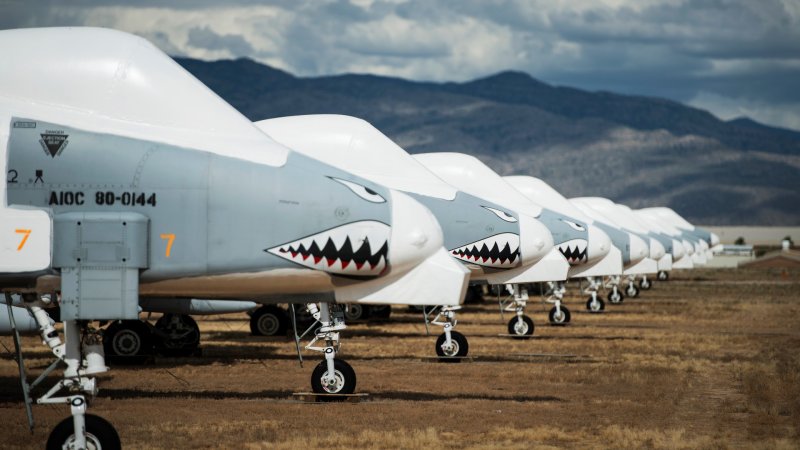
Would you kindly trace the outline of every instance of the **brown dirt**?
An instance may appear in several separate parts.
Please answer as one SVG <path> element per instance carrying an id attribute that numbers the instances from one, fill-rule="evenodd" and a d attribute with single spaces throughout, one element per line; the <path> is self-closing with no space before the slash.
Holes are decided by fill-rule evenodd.
<path id="1" fill-rule="evenodd" d="M 535 303 L 528 307 L 537 326 L 534 339 L 521 341 L 497 337 L 505 330 L 494 303 L 466 306 L 457 328 L 470 338 L 471 363 L 443 364 L 420 360 L 433 354 L 434 336 L 427 337 L 421 318 L 399 309 L 388 323 L 352 325 L 345 333 L 342 356 L 357 370 L 359 392 L 371 393 L 368 401 L 357 404 L 305 404 L 292 400 L 291 392 L 308 391 L 310 373 L 320 357 L 309 353 L 304 368 L 298 366 L 290 340 L 250 337 L 245 315 L 207 317 L 199 320 L 203 335 L 203 358 L 161 359 L 146 367 L 116 367 L 100 380 L 101 393 L 89 409 L 114 423 L 126 448 L 496 448 L 564 447 L 571 448 L 799 448 L 800 440 L 800 272 L 697 270 L 678 275 L 620 306 L 608 305 L 604 314 L 591 315 L 583 311 L 583 296 L 572 295 L 567 302 L 573 312 L 572 325 L 562 328 L 547 326 L 546 307 Z M 27 432 L 16 376 L 16 366 L 5 349 L 0 348 L 0 448 L 42 448 L 50 429 L 68 414 L 67 406 L 34 406 L 37 427 L 32 435 Z M 36 375 L 47 365 L 47 354 L 36 338 L 24 338 L 29 366 Z M 10 337 L 1 337 L 1 344 L 13 349 Z"/>

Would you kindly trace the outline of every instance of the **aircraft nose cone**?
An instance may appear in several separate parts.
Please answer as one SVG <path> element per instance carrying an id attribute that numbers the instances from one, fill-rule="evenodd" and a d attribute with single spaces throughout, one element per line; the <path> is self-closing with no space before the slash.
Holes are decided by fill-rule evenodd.
<path id="1" fill-rule="evenodd" d="M 649 245 L 649 257 L 655 260 L 661 259 L 665 254 L 666 250 L 662 244 L 655 239 L 651 238 L 649 240 L 650 247 Z"/>
<path id="2" fill-rule="evenodd" d="M 607 233 L 606 233 L 599 228 L 593 225 L 588 225 L 588 241 L 587 256 L 589 263 L 603 258 L 609 253 L 612 244 L 610 238 Z"/>
<path id="3" fill-rule="evenodd" d="M 630 263 L 635 264 L 639 262 L 649 255 L 650 249 L 647 243 L 641 238 L 633 234 L 629 234 L 630 240 Z"/>
<path id="4" fill-rule="evenodd" d="M 718 235 L 714 233 L 711 233 L 710 239 L 711 241 L 711 245 L 712 247 L 720 244 L 720 239 Z"/>
<path id="5" fill-rule="evenodd" d="M 542 259 L 554 246 L 553 236 L 547 227 L 537 219 L 521 213 L 519 216 L 520 240 L 520 252 L 521 260 L 523 265 L 530 265 Z"/>
<path id="6" fill-rule="evenodd" d="M 440 225 L 433 214 L 425 207 L 407 195 L 397 191 L 392 191 L 392 228 L 388 256 L 392 273 L 397 273 L 410 270 L 432 255 L 443 246 L 443 233 Z"/>
<path id="7" fill-rule="evenodd" d="M 694 252 L 694 247 L 692 243 L 687 240 L 683 240 L 682 242 L 685 252 L 686 255 L 692 255 Z"/>
<path id="8" fill-rule="evenodd" d="M 685 254 L 686 253 L 683 245 L 680 241 L 673 239 L 673 261 L 676 261 L 682 258 Z"/>

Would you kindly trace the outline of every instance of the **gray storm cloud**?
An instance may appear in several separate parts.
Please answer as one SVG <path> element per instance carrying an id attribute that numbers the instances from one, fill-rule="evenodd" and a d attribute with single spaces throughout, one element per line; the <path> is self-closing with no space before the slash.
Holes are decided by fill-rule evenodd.
<path id="1" fill-rule="evenodd" d="M 706 108 L 725 119 L 744 114 L 769 124 L 800 129 L 800 2 L 789 0 L 685 0 L 529 1 L 525 0 L 397 1 L 368 0 L 239 2 L 186 1 L 177 3 L 153 0 L 131 4 L 119 1 L 84 0 L 67 6 L 60 2 L 28 2 L 0 4 L 0 28 L 65 25 L 107 26 L 142 35 L 169 53 L 204 59 L 247 57 L 305 76 L 350 72 L 383 74 L 421 80 L 466 80 L 508 69 L 523 70 L 550 83 L 633 94 L 662 96 Z"/>

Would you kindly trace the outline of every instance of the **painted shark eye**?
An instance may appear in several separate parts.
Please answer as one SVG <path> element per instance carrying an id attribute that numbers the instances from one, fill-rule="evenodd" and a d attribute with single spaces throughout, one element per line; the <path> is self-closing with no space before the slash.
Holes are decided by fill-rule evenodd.
<path id="1" fill-rule="evenodd" d="M 572 228 L 577 231 L 586 231 L 585 227 L 582 225 L 565 219 L 561 219 L 561 220 Z"/>
<path id="2" fill-rule="evenodd" d="M 383 203 L 387 200 L 373 190 L 369 188 L 350 181 L 347 181 L 342 179 L 331 177 L 331 179 L 342 184 L 350 189 L 354 193 L 363 199 L 373 203 Z"/>
<path id="3" fill-rule="evenodd" d="M 513 216 L 505 212 L 491 207 L 486 206 L 482 206 L 486 209 L 490 211 L 495 214 L 498 218 L 507 222 L 513 223 L 517 223 L 517 218 L 513 217 Z"/>

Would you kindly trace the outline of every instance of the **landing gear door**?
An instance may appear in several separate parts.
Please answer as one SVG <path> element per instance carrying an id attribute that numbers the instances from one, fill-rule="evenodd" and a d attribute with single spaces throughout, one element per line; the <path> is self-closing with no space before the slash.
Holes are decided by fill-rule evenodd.
<path id="1" fill-rule="evenodd" d="M 54 220 L 55 244 L 53 254 L 53 267 L 61 270 L 61 320 L 133 320 L 138 318 L 139 312 L 138 296 L 140 270 L 148 267 L 149 218 L 137 213 L 106 213 L 89 212 L 57 214 Z"/>

